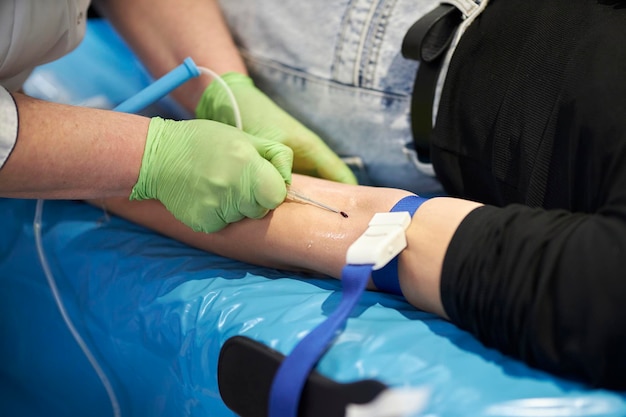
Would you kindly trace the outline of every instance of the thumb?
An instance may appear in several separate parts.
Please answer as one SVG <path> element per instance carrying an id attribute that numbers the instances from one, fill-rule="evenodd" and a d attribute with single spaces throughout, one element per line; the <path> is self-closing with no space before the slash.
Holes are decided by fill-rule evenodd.
<path id="1" fill-rule="evenodd" d="M 283 183 L 291 184 L 292 171 L 294 155 L 291 148 L 279 142 L 272 141 L 254 136 L 250 135 L 251 142 L 261 156 L 270 163 L 283 179 Z"/>
<path id="2" fill-rule="evenodd" d="M 314 175 L 318 177 L 337 182 L 356 185 L 358 182 L 353 172 L 339 156 L 328 147 L 325 143 L 320 140 L 315 147 L 310 149 L 308 153 L 310 159 L 313 164 L 315 172 Z"/>
<path id="3" fill-rule="evenodd" d="M 347 184 L 351 184 L 355 185 L 358 184 L 356 177 L 350 168 L 335 154 L 331 152 L 332 153 L 321 153 L 317 161 L 318 176 L 329 180 Z"/>
<path id="4" fill-rule="evenodd" d="M 285 200 L 287 192 L 285 181 L 281 175 L 269 161 L 265 160 L 261 160 L 257 166 L 256 170 L 251 173 L 253 177 L 254 185 L 251 189 L 254 204 L 250 207 L 246 207 L 242 206 L 240 209 L 243 214 L 251 218 L 260 218 L 264 216 L 268 210 L 274 209 Z"/>

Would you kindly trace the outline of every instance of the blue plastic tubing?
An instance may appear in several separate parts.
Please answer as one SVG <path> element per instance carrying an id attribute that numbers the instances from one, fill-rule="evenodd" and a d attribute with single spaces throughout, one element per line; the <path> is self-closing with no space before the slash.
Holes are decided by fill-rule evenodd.
<path id="1" fill-rule="evenodd" d="M 200 71 L 192 59 L 189 57 L 184 60 L 182 64 L 172 70 L 142 90 L 118 105 L 113 110 L 121 112 L 132 113 L 136 113 L 158 100 L 182 84 L 190 79 L 200 75 Z"/>

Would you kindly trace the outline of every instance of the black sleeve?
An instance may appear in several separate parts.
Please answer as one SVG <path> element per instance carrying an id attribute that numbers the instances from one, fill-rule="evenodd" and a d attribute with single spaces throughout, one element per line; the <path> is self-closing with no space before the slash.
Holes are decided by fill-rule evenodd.
<path id="1" fill-rule="evenodd" d="M 626 210 L 606 210 L 601 214 L 575 214 L 566 211 L 537 209 L 518 205 L 503 207 L 484 206 L 471 212 L 461 224 L 453 238 L 444 261 L 441 284 L 442 303 L 450 319 L 460 327 L 473 333 L 486 345 L 494 347 L 531 365 L 557 374 L 582 380 L 593 385 L 616 389 L 626 389 Z"/>

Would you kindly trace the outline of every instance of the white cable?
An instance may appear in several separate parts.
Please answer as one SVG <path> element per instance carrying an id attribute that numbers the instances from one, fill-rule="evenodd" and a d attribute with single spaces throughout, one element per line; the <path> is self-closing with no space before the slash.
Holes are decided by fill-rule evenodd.
<path id="1" fill-rule="evenodd" d="M 33 223 L 34 235 L 38 256 L 45 275 L 57 306 L 68 329 L 93 368 L 105 389 L 109 398 L 113 412 L 114 417 L 121 417 L 121 411 L 119 402 L 109 379 L 103 370 L 87 345 L 75 327 L 65 308 L 52 273 L 46 258 L 42 243 L 41 232 L 42 227 L 41 223 L 44 200 L 37 200 L 35 217 Z"/>
<path id="2" fill-rule="evenodd" d="M 235 120 L 235 126 L 241 130 L 243 129 L 243 126 L 240 111 L 235 97 L 232 91 L 225 81 L 218 74 L 211 70 L 205 67 L 198 66 L 199 71 L 210 76 L 222 86 L 227 94 L 232 106 Z"/>
<path id="3" fill-rule="evenodd" d="M 61 297 L 54 277 L 48 263 L 43 246 L 41 234 L 42 224 L 41 225 L 44 200 L 37 200 L 35 216 L 33 222 L 34 235 L 38 257 L 47 281 L 50 288 L 57 307 L 68 329 L 93 368 L 107 393 L 112 407 L 114 417 L 121 417 L 121 408 L 111 382 L 84 340 L 76 328 L 67 311 Z M 223 87 L 232 105 L 235 121 L 235 126 L 242 131 L 243 127 L 239 107 L 232 91 L 223 79 L 215 72 L 205 67 L 197 67 L 201 72 L 210 76 Z"/>
<path id="4" fill-rule="evenodd" d="M 44 200 L 37 200 L 35 216 L 33 222 L 34 235 L 38 256 L 47 281 L 58 309 L 67 327 L 99 378 L 109 398 L 113 412 L 114 417 L 121 417 L 121 408 L 111 382 L 73 323 L 66 309 L 61 297 L 54 277 L 48 263 L 43 246 L 41 234 L 42 224 L 41 225 Z M 222 78 L 215 72 L 205 67 L 197 67 L 200 71 L 214 78 L 224 89 L 232 105 L 235 121 L 235 126 L 242 131 L 243 127 L 240 112 L 236 99 L 230 88 Z"/>

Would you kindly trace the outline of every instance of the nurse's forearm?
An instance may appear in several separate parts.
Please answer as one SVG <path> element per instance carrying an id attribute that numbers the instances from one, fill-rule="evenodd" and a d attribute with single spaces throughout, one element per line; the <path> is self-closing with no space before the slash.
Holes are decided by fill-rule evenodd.
<path id="1" fill-rule="evenodd" d="M 292 187 L 310 197 L 346 212 L 349 217 L 345 218 L 338 214 L 309 205 L 287 201 L 261 220 L 246 219 L 228 226 L 220 232 L 209 234 L 193 232 L 177 221 L 156 201 L 131 202 L 117 199 L 104 202 L 105 207 L 115 213 L 200 249 L 259 265 L 278 268 L 312 271 L 340 278 L 348 247 L 363 233 L 374 213 L 389 211 L 394 204 L 409 193 L 402 190 L 347 185 L 294 174 Z M 408 246 L 401 255 L 399 264 L 401 288 L 408 301 L 418 308 L 445 316 L 441 303 L 439 288 L 442 264 L 450 239 L 463 218 L 479 204 L 451 198 L 436 198 L 424 203 L 415 215 L 407 232 Z"/>
<path id="2" fill-rule="evenodd" d="M 114 25 L 155 77 L 161 76 L 180 64 L 186 57 L 190 57 L 200 66 L 204 66 L 220 74 L 232 71 L 247 73 L 246 68 L 232 39 L 217 2 L 213 0 L 101 0 L 96 3 L 101 11 Z M 177 100 L 190 111 L 194 110 L 204 89 L 211 81 L 210 77 L 203 75 L 184 84 L 173 93 Z"/>
<path id="3" fill-rule="evenodd" d="M 109 196 L 128 196 L 137 179 L 142 158 L 149 120 L 143 117 L 107 111 L 70 106 L 45 102 L 15 92 L 14 97 L 17 103 L 19 123 L 17 141 L 11 154 L 0 172 L 0 197 L 82 199 Z"/>

